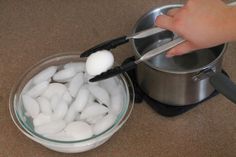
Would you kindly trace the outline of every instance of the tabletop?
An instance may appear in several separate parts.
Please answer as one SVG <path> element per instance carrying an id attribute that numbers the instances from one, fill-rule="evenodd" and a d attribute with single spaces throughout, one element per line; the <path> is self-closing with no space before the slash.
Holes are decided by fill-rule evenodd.
<path id="1" fill-rule="evenodd" d="M 19 1 L 8 0 L 2 1 L 0 3 L 0 106 L 0 157 L 64 157 L 68 156 L 95 157 L 109 157 L 132 156 L 149 157 L 153 156 L 164 157 L 196 157 L 209 156 L 220 157 L 224 156 L 231 157 L 235 156 L 236 152 L 236 106 L 222 95 L 219 95 L 205 102 L 193 109 L 179 116 L 166 118 L 157 113 L 145 102 L 134 104 L 134 108 L 130 117 L 123 127 L 108 141 L 104 144 L 95 149 L 83 153 L 67 154 L 60 153 L 50 150 L 39 144 L 29 139 L 20 132 L 11 120 L 8 107 L 10 92 L 13 86 L 27 69 L 40 60 L 51 55 L 59 53 L 80 52 L 102 41 L 130 33 L 135 23 L 140 16 L 152 8 L 168 4 L 180 3 L 185 1 L 171 0 L 128 0 L 130 1 L 120 0 L 113 1 L 107 0 L 101 0 L 97 1 L 93 0 L 42 0 L 38 1 L 34 0 L 25 0 Z M 228 73 L 232 80 L 236 82 L 236 43 L 231 42 L 224 57 L 223 67 Z M 125 59 L 133 55 L 132 45 L 128 44 L 115 49 L 113 52 L 116 62 L 120 63 Z"/>

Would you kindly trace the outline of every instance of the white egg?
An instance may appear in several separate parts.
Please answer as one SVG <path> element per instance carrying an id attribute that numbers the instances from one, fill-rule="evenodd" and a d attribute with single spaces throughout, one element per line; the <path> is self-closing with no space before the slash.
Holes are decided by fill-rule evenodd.
<path id="1" fill-rule="evenodd" d="M 87 58 L 86 65 L 86 69 L 88 73 L 88 74 L 93 75 L 97 75 L 101 74 L 101 73 L 106 71 L 111 68 L 114 62 L 114 58 L 111 52 L 106 50 L 101 50 L 103 51 L 97 51 L 97 52 L 92 54 Z"/>

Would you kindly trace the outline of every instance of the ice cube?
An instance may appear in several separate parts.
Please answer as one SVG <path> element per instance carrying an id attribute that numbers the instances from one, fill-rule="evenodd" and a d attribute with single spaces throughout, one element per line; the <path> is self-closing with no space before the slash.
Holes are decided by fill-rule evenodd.
<path id="1" fill-rule="evenodd" d="M 28 81 L 24 87 L 21 93 L 24 94 L 28 92 L 32 87 L 34 85 L 32 79 Z"/>
<path id="2" fill-rule="evenodd" d="M 63 130 L 57 133 L 48 135 L 43 135 L 46 137 L 50 139 L 64 141 L 72 141 L 75 139 L 71 136 L 67 135 L 65 131 Z"/>
<path id="3" fill-rule="evenodd" d="M 59 95 L 55 94 L 55 96 L 54 94 L 50 100 L 50 103 L 53 111 L 55 111 L 55 110 L 57 106 L 60 102 L 61 100 L 62 102 L 62 99 Z"/>
<path id="4" fill-rule="evenodd" d="M 99 83 L 99 81 L 93 82 L 88 81 L 94 77 L 94 76 L 89 74 L 86 72 L 85 71 L 84 77 L 84 81 L 90 85 L 98 85 Z"/>
<path id="5" fill-rule="evenodd" d="M 37 84 L 44 81 L 48 80 L 56 73 L 57 67 L 58 66 L 53 66 L 49 67 L 42 71 L 32 78 L 32 82 L 35 84 Z"/>
<path id="6" fill-rule="evenodd" d="M 40 113 L 40 115 L 39 113 L 37 117 L 33 119 L 33 122 L 34 126 L 37 126 L 45 124 L 50 122 L 51 120 L 51 116 L 43 114 L 44 113 Z"/>
<path id="7" fill-rule="evenodd" d="M 54 120 L 61 119 L 63 119 L 67 112 L 68 108 L 67 104 L 63 101 L 60 101 L 58 105 L 57 105 L 53 114 L 52 117 Z"/>
<path id="8" fill-rule="evenodd" d="M 30 116 L 34 118 L 37 117 L 38 113 L 39 115 L 40 110 L 39 105 L 37 101 L 31 97 L 27 95 L 23 95 L 22 98 L 23 104 L 26 111 Z"/>
<path id="9" fill-rule="evenodd" d="M 47 99 L 43 97 L 38 97 L 37 100 L 39 104 L 41 112 L 46 115 L 51 115 L 52 113 L 52 107 L 48 99 Z"/>
<path id="10" fill-rule="evenodd" d="M 66 112 L 65 120 L 67 123 L 72 122 L 76 117 L 78 113 L 79 112 L 75 110 L 74 106 L 71 105 L 69 108 L 67 114 Z"/>
<path id="11" fill-rule="evenodd" d="M 53 95 L 59 95 L 57 96 L 62 97 L 67 89 L 66 86 L 60 83 L 50 83 L 48 87 L 45 92 L 42 93 L 42 97 L 43 96 L 50 100 L 51 99 Z"/>
<path id="12" fill-rule="evenodd" d="M 68 90 L 72 97 L 75 97 L 77 94 L 81 86 L 83 85 L 84 81 L 83 77 L 83 73 L 80 73 L 76 74 L 68 84 Z"/>
<path id="13" fill-rule="evenodd" d="M 112 112 L 116 115 L 117 115 L 121 112 L 123 105 L 124 101 L 123 103 L 123 93 L 125 92 L 122 92 L 121 88 L 117 88 L 115 93 L 114 91 L 111 95 L 111 103 L 110 107 L 109 107 Z"/>
<path id="14" fill-rule="evenodd" d="M 61 131 L 65 128 L 66 124 L 65 121 L 61 120 L 54 120 L 56 121 L 52 121 L 48 123 L 41 125 L 35 127 L 35 132 L 39 133 L 40 134 L 46 135 L 53 134 L 57 133 Z"/>
<path id="15" fill-rule="evenodd" d="M 30 97 L 35 98 L 42 94 L 47 88 L 49 84 L 49 82 L 48 81 L 44 81 L 42 82 L 37 84 L 30 89 L 27 93 L 27 95 L 32 96 Z"/>
<path id="16" fill-rule="evenodd" d="M 88 88 L 92 95 L 95 95 L 93 96 L 104 104 L 108 106 L 110 105 L 110 98 L 108 93 L 105 89 L 100 87 L 96 85 L 88 85 Z"/>
<path id="17" fill-rule="evenodd" d="M 82 120 L 80 118 L 81 113 L 80 112 L 78 113 L 77 114 L 75 118 L 75 122 L 76 121 Z"/>
<path id="18" fill-rule="evenodd" d="M 105 115 L 97 115 L 99 116 L 91 117 L 87 118 L 86 121 L 90 124 L 94 124 L 101 120 Z"/>
<path id="19" fill-rule="evenodd" d="M 80 72 L 84 72 L 85 70 L 85 63 L 83 62 L 71 62 L 64 65 L 64 67 L 65 69 L 70 68 L 74 68 L 74 69 L 77 73 Z"/>
<path id="20" fill-rule="evenodd" d="M 116 81 L 117 77 L 113 77 L 105 80 L 100 81 L 99 83 L 102 88 L 106 89 L 108 93 L 112 93 L 115 89 L 116 91 L 116 89 L 118 85 Z"/>
<path id="21" fill-rule="evenodd" d="M 110 113 L 104 117 L 94 125 L 93 129 L 93 133 L 96 135 L 97 135 L 103 132 L 109 128 L 113 125 L 116 119 L 116 115 L 115 117 L 114 115 Z"/>
<path id="22" fill-rule="evenodd" d="M 77 140 L 81 140 L 86 139 L 92 137 L 93 134 L 91 126 L 86 123 L 82 121 L 77 121 L 69 123 L 65 129 L 64 129 L 67 135 L 74 137 Z"/>
<path id="23" fill-rule="evenodd" d="M 90 93 L 86 107 L 87 106 L 88 106 L 93 103 L 94 103 L 96 99 L 95 98 L 91 93 Z"/>
<path id="24" fill-rule="evenodd" d="M 87 86 L 82 86 L 84 87 L 81 87 L 79 91 L 75 100 L 71 105 L 74 106 L 75 110 L 79 112 L 83 110 L 83 109 L 86 105 L 89 97 L 89 90 L 85 87 Z"/>
<path id="25" fill-rule="evenodd" d="M 108 108 L 100 104 L 96 103 L 94 103 L 94 104 L 87 107 L 82 111 L 80 118 L 82 119 L 86 119 L 91 117 L 95 117 L 97 116 L 106 114 L 109 110 Z"/>
<path id="26" fill-rule="evenodd" d="M 66 91 L 65 92 L 62 98 L 67 104 L 67 105 L 71 104 L 71 103 L 73 99 L 69 93 L 70 92 Z"/>
<path id="27" fill-rule="evenodd" d="M 53 80 L 54 80 L 58 82 L 66 82 L 76 75 L 76 73 L 74 69 L 72 68 L 66 68 L 68 69 L 63 69 L 59 71 L 55 74 L 54 73 Z"/>

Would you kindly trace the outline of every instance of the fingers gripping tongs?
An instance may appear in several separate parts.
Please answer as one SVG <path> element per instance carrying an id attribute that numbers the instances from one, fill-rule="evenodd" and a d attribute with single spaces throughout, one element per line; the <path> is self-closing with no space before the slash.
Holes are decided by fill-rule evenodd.
<path id="1" fill-rule="evenodd" d="M 168 50 L 185 41 L 185 40 L 180 37 L 178 37 L 173 40 L 165 44 L 154 49 L 149 51 L 139 58 L 139 59 L 120 66 L 117 66 L 109 70 L 98 75 L 91 79 L 89 81 L 93 82 L 106 79 L 112 77 L 116 75 L 130 70 L 136 67 L 136 65 L 157 55 Z M 158 27 L 154 27 L 143 31 L 138 32 L 129 36 L 124 36 L 120 37 L 107 41 L 104 42 L 98 45 L 87 50 L 80 55 L 81 59 L 83 57 L 87 57 L 93 53 L 100 50 L 110 50 L 115 48 L 126 43 L 131 39 L 139 39 L 143 38 L 159 33 L 161 33 L 168 30 L 166 30 Z"/>

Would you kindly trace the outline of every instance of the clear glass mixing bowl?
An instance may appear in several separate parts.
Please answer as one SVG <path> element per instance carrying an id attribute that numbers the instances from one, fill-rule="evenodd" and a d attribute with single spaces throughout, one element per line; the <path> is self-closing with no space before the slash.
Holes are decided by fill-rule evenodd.
<path id="1" fill-rule="evenodd" d="M 24 107 L 22 103 L 21 97 L 21 93 L 23 89 L 29 80 L 38 73 L 44 69 L 50 66 L 57 65 L 62 65 L 71 62 L 76 62 L 81 61 L 85 62 L 85 59 L 81 58 L 78 53 L 67 53 L 63 54 L 59 54 L 51 56 L 43 60 L 36 64 L 31 68 L 18 80 L 16 84 L 13 88 L 10 95 L 9 106 L 11 117 L 13 121 L 19 130 L 25 135 L 32 140 L 48 148 L 59 152 L 70 153 L 74 153 L 86 151 L 97 147 L 105 142 L 116 132 L 122 127 L 129 117 L 133 108 L 134 102 L 134 92 L 132 83 L 127 74 L 122 74 L 117 76 L 125 90 L 122 109 L 117 118 L 115 122 L 110 128 L 103 132 L 97 135 L 87 139 L 81 140 L 75 140 L 67 141 L 50 139 L 43 136 L 35 132 L 32 122 L 32 118 L 26 116 Z"/>

